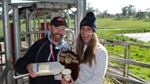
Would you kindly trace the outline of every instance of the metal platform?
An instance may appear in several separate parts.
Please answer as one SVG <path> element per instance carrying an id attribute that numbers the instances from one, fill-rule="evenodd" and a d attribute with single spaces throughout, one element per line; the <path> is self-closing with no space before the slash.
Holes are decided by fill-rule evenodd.
<path id="1" fill-rule="evenodd" d="M 14 37 L 14 44 L 13 42 L 15 56 L 14 57 L 13 62 L 18 59 L 21 55 L 21 45 L 20 38 L 21 34 L 25 33 L 26 37 L 27 46 L 30 47 L 31 45 L 32 39 L 31 41 L 31 36 L 40 30 L 36 31 L 37 28 L 32 29 L 31 22 L 32 19 L 37 20 L 39 19 L 34 15 L 41 14 L 41 12 L 44 20 L 44 30 L 46 29 L 46 24 L 47 18 L 48 14 L 51 18 L 48 18 L 49 19 L 50 19 L 54 16 L 53 15 L 57 13 L 62 14 L 64 14 L 67 20 L 69 28 L 71 24 L 71 23 L 69 14 L 65 11 L 67 10 L 71 10 L 74 14 L 75 15 L 74 20 L 75 21 L 74 26 L 75 30 L 74 31 L 76 36 L 79 32 L 79 24 L 85 13 L 86 5 L 86 0 L 40 0 L 37 1 L 31 0 L 35 2 L 30 2 L 19 0 L 0 0 L 0 7 L 2 8 L 3 24 L 3 29 L 5 38 L 4 43 L 5 41 L 4 47 L 5 45 L 5 56 L 6 56 L 5 60 L 6 62 L 12 60 L 11 58 L 12 54 L 11 46 L 10 33 L 11 32 L 10 28 L 10 24 L 9 20 L 11 19 L 13 23 Z M 9 72 L 8 75 L 7 80 L 12 80 L 10 81 L 4 81 L 5 83 L 3 84 L 15 84 L 16 81 L 12 79 L 12 76 L 14 73 L 13 69 L 10 70 L 13 70 Z M 25 32 L 21 32 L 20 29 L 21 29 L 20 24 L 20 18 L 21 18 L 25 19 L 26 27 L 26 28 Z M 22 80 L 17 80 L 17 82 L 18 84 L 22 84 Z M 73 7 L 77 9 L 76 11 L 72 11 L 71 8 Z M 12 11 L 12 13 L 11 14 L 8 12 Z M 45 32 L 46 31 L 39 31 L 41 32 Z M 36 24 L 34 23 L 33 23 L 34 25 Z M 13 2 L 16 1 L 18 2 Z"/>

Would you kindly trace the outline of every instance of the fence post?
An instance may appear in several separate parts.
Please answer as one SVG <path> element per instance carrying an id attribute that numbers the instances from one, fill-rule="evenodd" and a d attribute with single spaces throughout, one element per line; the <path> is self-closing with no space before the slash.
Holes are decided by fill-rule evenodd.
<path id="1" fill-rule="evenodd" d="M 44 28 L 44 23 L 40 23 L 40 31 L 44 31 L 45 29 L 48 30 L 49 30 L 50 24 L 50 22 L 47 22 L 46 24 L 46 28 Z M 45 37 L 45 33 L 41 33 L 40 35 L 40 39 Z"/>

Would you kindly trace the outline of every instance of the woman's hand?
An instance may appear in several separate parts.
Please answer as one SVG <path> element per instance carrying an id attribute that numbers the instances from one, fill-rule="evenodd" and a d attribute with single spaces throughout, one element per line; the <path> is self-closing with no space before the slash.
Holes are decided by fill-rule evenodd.
<path id="1" fill-rule="evenodd" d="M 36 74 L 33 70 L 33 64 L 31 63 L 27 65 L 27 69 L 31 77 L 34 78 L 39 76 L 39 74 Z"/>
<path id="2" fill-rule="evenodd" d="M 74 80 L 73 80 L 71 76 L 71 81 L 69 81 L 69 82 L 62 78 L 61 83 L 62 84 L 75 84 Z"/>

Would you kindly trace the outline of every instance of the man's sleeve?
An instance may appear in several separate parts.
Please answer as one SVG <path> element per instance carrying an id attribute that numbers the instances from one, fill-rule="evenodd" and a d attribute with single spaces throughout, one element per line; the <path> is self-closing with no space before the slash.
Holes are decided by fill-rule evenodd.
<path id="1" fill-rule="evenodd" d="M 37 52 L 39 48 L 37 47 L 40 46 L 36 43 L 34 43 L 25 54 L 25 55 L 17 60 L 15 64 L 15 68 L 18 73 L 22 73 L 23 74 L 28 73 L 27 68 L 26 70 L 27 65 L 34 62 L 35 61 Z"/>

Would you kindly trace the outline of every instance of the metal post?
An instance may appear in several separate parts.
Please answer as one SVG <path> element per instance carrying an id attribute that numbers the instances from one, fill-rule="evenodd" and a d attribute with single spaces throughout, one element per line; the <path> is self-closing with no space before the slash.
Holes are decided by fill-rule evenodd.
<path id="1" fill-rule="evenodd" d="M 21 48 L 20 50 L 21 44 L 20 45 L 21 41 L 20 43 L 21 38 L 20 40 L 19 26 L 19 18 L 18 20 L 19 16 L 18 11 L 18 6 L 15 6 L 14 4 L 13 9 L 13 18 L 14 16 L 13 21 L 14 34 L 14 38 L 15 52 L 15 62 L 20 56 L 20 52 Z M 17 82 L 18 84 L 22 84 L 23 79 L 22 81 L 22 79 L 18 79 Z"/>
<path id="2" fill-rule="evenodd" d="M 5 46 L 5 52 L 7 53 L 5 53 L 7 57 L 7 58 L 5 59 L 9 61 L 10 59 L 10 54 L 11 56 L 10 52 L 11 54 L 10 47 L 10 35 L 9 22 L 8 9 L 8 4 L 7 0 L 3 0 L 2 4 L 3 8 L 2 9 L 3 13 L 2 11 L 3 15 L 3 27 L 5 39 L 4 38 L 5 44 L 4 48 Z"/>
<path id="3" fill-rule="evenodd" d="M 44 30 L 47 30 L 47 17 L 46 16 L 48 15 L 44 14 Z"/>
<path id="4" fill-rule="evenodd" d="M 77 15 L 77 11 L 75 11 L 74 14 L 74 29 L 75 35 L 77 38 L 78 32 L 78 20 Z"/>
<path id="5" fill-rule="evenodd" d="M 36 15 L 33 16 L 34 20 L 33 18 L 34 23 L 34 27 L 33 31 L 36 32 L 37 31 L 36 28 Z M 37 34 L 34 34 L 34 39 L 32 40 L 36 41 L 37 40 L 36 36 L 37 38 Z"/>
<path id="6" fill-rule="evenodd" d="M 10 35 L 9 22 L 8 8 L 8 0 L 3 0 L 2 3 L 2 9 L 3 13 L 2 11 L 3 19 L 3 24 L 4 36 L 5 39 L 4 40 L 5 45 L 4 43 L 4 48 L 6 53 L 5 54 L 6 57 L 5 62 L 10 61 L 11 57 L 10 59 L 11 54 L 10 47 Z M 9 73 L 7 79 L 7 80 L 11 80 L 11 77 Z M 11 81 L 7 81 L 6 80 L 7 84 L 12 84 L 12 82 Z"/>
<path id="7" fill-rule="evenodd" d="M 14 37 L 15 45 L 14 43 L 15 47 L 15 53 L 16 61 L 20 56 L 20 40 L 19 27 L 19 21 L 18 17 L 19 19 L 18 15 L 19 17 L 18 12 L 18 7 L 13 7 L 13 18 L 14 16 L 13 22 L 14 26 L 13 24 L 14 28 Z"/>
<path id="8" fill-rule="evenodd" d="M 127 44 L 128 52 L 128 59 L 130 59 L 130 44 Z M 127 77 L 129 77 L 129 64 L 127 64 Z"/>
<path id="9" fill-rule="evenodd" d="M 84 13 L 83 8 L 83 0 L 78 0 L 77 3 L 77 30 L 76 35 L 78 35 L 80 28 L 80 23 L 83 17 L 83 11 Z"/>
<path id="10" fill-rule="evenodd" d="M 38 32 L 40 29 L 40 20 L 37 16 L 38 24 Z M 37 39 L 41 38 L 40 37 L 40 34 L 37 34 Z"/>
<path id="11" fill-rule="evenodd" d="M 26 14 L 25 15 L 26 19 L 25 17 L 26 21 L 26 32 L 30 31 L 29 28 L 29 21 L 28 23 L 29 19 L 29 10 L 27 8 L 25 12 Z M 32 37 L 28 34 L 27 33 L 26 38 L 27 47 L 30 47 L 31 43 L 30 42 L 30 37 Z"/>
<path id="12" fill-rule="evenodd" d="M 127 51 L 127 46 L 128 45 L 124 44 L 124 59 L 127 59 L 127 55 L 126 57 Z M 126 77 L 126 65 L 128 64 L 124 63 L 123 66 L 124 66 L 123 69 L 123 76 Z M 125 80 L 123 83 L 124 84 L 126 84 Z"/>
<path id="13" fill-rule="evenodd" d="M 63 11 L 64 12 L 66 17 L 67 17 L 68 27 L 69 28 L 71 28 L 71 20 L 69 14 L 67 14 L 67 13 Z"/>
<path id="14" fill-rule="evenodd" d="M 63 11 L 63 12 L 67 18 L 68 26 L 68 28 L 71 28 L 71 22 L 69 14 L 67 14 L 67 13 Z M 67 38 L 67 39 L 71 39 L 73 36 L 71 36 L 71 33 L 68 31 L 66 32 Z M 73 43 L 67 40 L 67 41 L 68 44 Z M 73 35 L 75 33 L 72 34 Z M 73 41 L 75 41 L 74 39 Z"/>
<path id="15" fill-rule="evenodd" d="M 88 1 L 84 0 L 83 3 L 83 17 L 85 17 L 86 13 L 86 5 L 87 7 L 86 2 Z"/>

